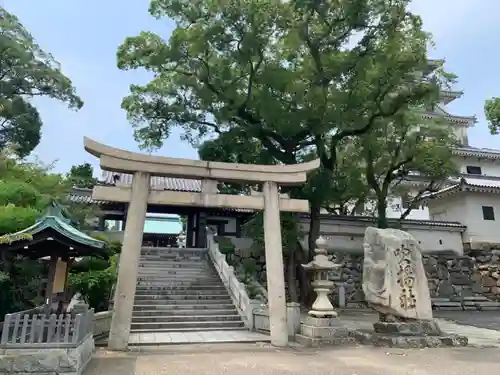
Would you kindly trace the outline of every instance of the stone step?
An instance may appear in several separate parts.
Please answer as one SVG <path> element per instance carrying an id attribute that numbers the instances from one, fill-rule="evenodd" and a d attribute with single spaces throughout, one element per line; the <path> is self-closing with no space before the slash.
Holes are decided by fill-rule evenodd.
<path id="1" fill-rule="evenodd" d="M 176 323 L 191 322 L 222 321 L 241 321 L 241 317 L 236 313 L 235 314 L 225 315 L 183 315 L 177 316 L 173 315 L 169 316 L 158 315 L 154 316 L 132 316 L 132 324 L 137 323 Z"/>
<path id="2" fill-rule="evenodd" d="M 215 301 L 212 303 L 209 301 L 205 301 L 202 303 L 198 301 L 197 303 L 180 303 L 158 304 L 146 304 L 142 303 L 138 304 L 134 304 L 133 309 L 134 312 L 139 311 L 156 311 L 164 313 L 175 311 L 179 311 L 194 310 L 199 311 L 210 310 L 212 311 L 220 309 L 222 310 L 233 309 L 236 307 L 231 303 L 220 303 L 220 301 Z"/>
<path id="3" fill-rule="evenodd" d="M 175 300 L 173 301 L 192 300 L 215 300 L 224 301 L 229 300 L 230 302 L 230 298 L 226 293 L 225 295 L 211 294 L 207 294 L 197 295 L 193 294 L 187 295 L 136 295 L 134 300 L 138 302 L 141 301 L 166 301 L 164 302 Z"/>
<path id="4" fill-rule="evenodd" d="M 150 247 L 141 247 L 141 255 L 156 256 L 170 256 L 174 255 L 179 256 L 208 256 L 208 249 L 184 248 L 183 249 L 177 248 L 172 248 Z"/>
<path id="5" fill-rule="evenodd" d="M 218 305 L 216 304 L 225 305 L 232 303 L 232 300 L 228 297 L 223 299 L 219 295 L 217 299 L 157 299 L 153 299 L 135 300 L 133 304 L 140 305 L 194 305 L 198 304 L 203 305 L 211 304 Z"/>
<path id="6" fill-rule="evenodd" d="M 155 331 L 165 329 L 165 330 L 174 329 L 180 330 L 181 329 L 192 328 L 196 328 L 200 330 L 204 330 L 210 328 L 219 328 L 223 327 L 240 328 L 244 327 L 244 323 L 240 320 L 241 321 L 197 321 L 175 322 L 164 322 L 160 323 L 156 322 L 150 323 L 131 323 L 131 330 L 148 330 Z"/>
<path id="7" fill-rule="evenodd" d="M 226 287 L 220 282 L 219 283 L 208 285 L 197 285 L 189 284 L 179 285 L 173 284 L 175 285 L 157 286 L 137 286 L 135 290 L 136 293 L 143 293 L 147 292 L 154 293 L 161 293 L 165 291 L 171 292 L 172 291 L 203 291 L 207 290 L 222 291 L 226 291 Z"/>
<path id="8" fill-rule="evenodd" d="M 150 255 L 142 254 L 139 262 L 140 264 L 145 263 L 151 263 L 174 262 L 184 262 L 188 263 L 195 262 L 207 262 L 208 257 L 203 255 L 198 256 L 194 255 L 190 256 L 187 255 L 183 256 L 179 256 L 174 254 L 168 255 L 169 254 L 163 255 Z"/>
<path id="9" fill-rule="evenodd" d="M 200 261 L 196 262 L 161 262 L 139 263 L 139 270 L 145 269 L 152 270 L 175 269 L 213 269 L 213 267 L 205 261 Z"/>
<path id="10" fill-rule="evenodd" d="M 151 287 L 159 287 L 182 286 L 198 286 L 202 283 L 205 285 L 220 285 L 222 281 L 212 280 L 208 280 L 200 282 L 195 280 L 184 279 L 180 280 L 179 279 L 163 280 L 156 280 L 152 279 L 148 280 L 140 280 L 136 283 L 138 288 Z"/>
<path id="11" fill-rule="evenodd" d="M 138 281 L 155 281 L 162 282 L 177 281 L 175 280 L 182 281 L 202 282 L 209 281 L 220 280 L 218 276 L 198 274 L 174 274 L 168 273 L 170 274 L 163 274 L 159 275 L 153 274 L 152 275 L 146 274 L 138 275 L 137 278 Z"/>
<path id="12" fill-rule="evenodd" d="M 150 291 L 136 290 L 136 296 L 147 297 L 156 297 L 160 298 L 162 296 L 168 298 L 168 296 L 213 296 L 227 296 L 228 292 L 224 289 L 220 290 L 215 290 L 211 289 L 205 290 L 173 289 L 175 290 Z"/>
<path id="13" fill-rule="evenodd" d="M 153 269 L 143 268 L 139 268 L 138 274 L 147 276 L 152 275 L 157 275 L 161 276 L 166 275 L 176 275 L 197 276 L 209 276 L 214 277 L 217 275 L 214 270 L 207 268 L 163 268 Z"/>
<path id="14" fill-rule="evenodd" d="M 229 315 L 238 314 L 236 308 L 232 307 L 225 309 L 218 305 L 214 305 L 212 308 L 196 309 L 197 308 L 187 309 L 178 309 L 162 310 L 158 309 L 154 310 L 150 309 L 146 310 L 133 310 L 133 317 L 150 316 L 148 317 L 161 315 L 166 318 L 172 316 L 200 316 L 223 315 Z M 151 305 L 146 307 L 151 308 Z"/>
<path id="15" fill-rule="evenodd" d="M 212 287 L 219 286 L 223 285 L 221 279 L 215 279 L 205 280 L 199 281 L 186 279 L 186 280 L 179 279 L 163 280 L 156 281 L 154 280 L 147 280 L 141 281 L 137 283 L 137 289 L 146 288 L 179 288 L 190 287 L 195 288 L 200 287 Z"/>
<path id="16" fill-rule="evenodd" d="M 160 332 L 195 332 L 200 331 L 200 329 L 196 327 L 189 327 L 187 328 L 178 328 L 156 329 L 131 329 L 131 332 L 137 333 Z M 244 327 L 245 326 L 236 328 L 232 327 L 226 327 L 223 326 L 219 327 L 206 327 L 202 329 L 204 331 L 245 331 L 248 329 Z M 130 342 L 129 345 L 133 345 Z"/>

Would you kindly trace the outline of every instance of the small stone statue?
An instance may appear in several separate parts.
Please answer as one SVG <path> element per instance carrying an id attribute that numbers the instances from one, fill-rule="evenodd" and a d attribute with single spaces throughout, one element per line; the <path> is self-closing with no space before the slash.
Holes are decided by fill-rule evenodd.
<path id="1" fill-rule="evenodd" d="M 395 229 L 381 229 L 369 227 L 365 230 L 364 245 L 363 289 L 366 300 L 371 307 L 379 312 L 381 321 L 385 322 L 415 320 L 429 320 L 433 319 L 430 295 L 426 276 L 422 261 L 421 249 L 415 238 L 407 232 Z"/>
<path id="2" fill-rule="evenodd" d="M 182 232 L 180 233 L 179 233 L 176 240 L 178 248 L 185 248 L 186 246 L 186 235 Z"/>

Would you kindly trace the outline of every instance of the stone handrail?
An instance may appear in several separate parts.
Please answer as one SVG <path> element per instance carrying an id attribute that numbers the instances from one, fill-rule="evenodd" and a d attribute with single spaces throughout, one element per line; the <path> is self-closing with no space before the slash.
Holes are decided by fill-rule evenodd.
<path id="1" fill-rule="evenodd" d="M 228 290 L 233 302 L 244 319 L 246 327 L 252 330 L 254 329 L 253 314 L 254 309 L 259 308 L 262 303 L 257 300 L 250 299 L 246 291 L 245 285 L 238 280 L 234 272 L 234 268 L 227 263 L 226 256 L 219 251 L 219 247 L 215 239 L 213 234 L 208 231 L 207 236 L 208 251 L 215 268 L 224 284 Z"/>
<path id="2" fill-rule="evenodd" d="M 93 324 L 92 327 L 92 331 L 94 338 L 106 337 L 109 333 L 111 324 L 112 315 L 113 311 L 103 311 L 94 314 Z"/>
<path id="3" fill-rule="evenodd" d="M 300 332 L 300 318 L 301 320 L 300 304 L 295 302 L 287 302 L 287 326 L 288 334 L 290 338 L 294 338 L 296 334 Z M 259 332 L 268 333 L 270 332 L 270 327 L 269 310 L 267 306 L 262 306 L 253 310 L 253 315 L 254 329 Z"/>

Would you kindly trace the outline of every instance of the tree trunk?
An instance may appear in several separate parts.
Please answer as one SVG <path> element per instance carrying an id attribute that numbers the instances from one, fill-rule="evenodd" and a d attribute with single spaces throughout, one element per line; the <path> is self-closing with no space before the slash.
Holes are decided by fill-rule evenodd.
<path id="1" fill-rule="evenodd" d="M 383 199 L 379 198 L 377 198 L 377 227 L 383 229 L 387 228 L 389 227 L 387 215 L 387 202 L 385 198 L 385 196 Z"/>
<path id="2" fill-rule="evenodd" d="M 312 260 L 315 254 L 314 251 L 316 247 L 315 243 L 320 233 L 320 215 L 321 209 L 320 205 L 314 202 L 311 202 L 311 208 L 309 228 L 308 237 L 308 261 Z"/>
<path id="3" fill-rule="evenodd" d="M 310 283 L 309 276 L 302 266 L 302 264 L 307 264 L 307 254 L 304 250 L 299 242 L 297 242 L 297 246 L 295 254 L 295 270 L 297 278 L 299 282 L 299 301 L 302 306 L 307 306 L 308 300 L 308 296 L 310 287 Z"/>
<path id="4" fill-rule="evenodd" d="M 299 302 L 299 297 L 297 288 L 296 265 L 296 250 L 292 248 L 288 255 L 287 260 L 287 268 L 286 273 L 288 289 L 289 296 L 291 302 Z"/>

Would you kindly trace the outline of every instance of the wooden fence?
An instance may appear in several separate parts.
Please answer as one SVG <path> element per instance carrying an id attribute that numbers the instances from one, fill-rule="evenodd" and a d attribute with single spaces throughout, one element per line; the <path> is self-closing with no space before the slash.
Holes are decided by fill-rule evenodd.
<path id="1" fill-rule="evenodd" d="M 60 347 L 69 348 L 79 346 L 88 336 L 92 334 L 94 311 L 92 309 L 85 312 L 74 315 L 69 314 L 49 315 L 27 314 L 23 312 L 10 314 L 6 314 L 3 324 L 0 342 L 0 348 L 39 348 Z"/>

